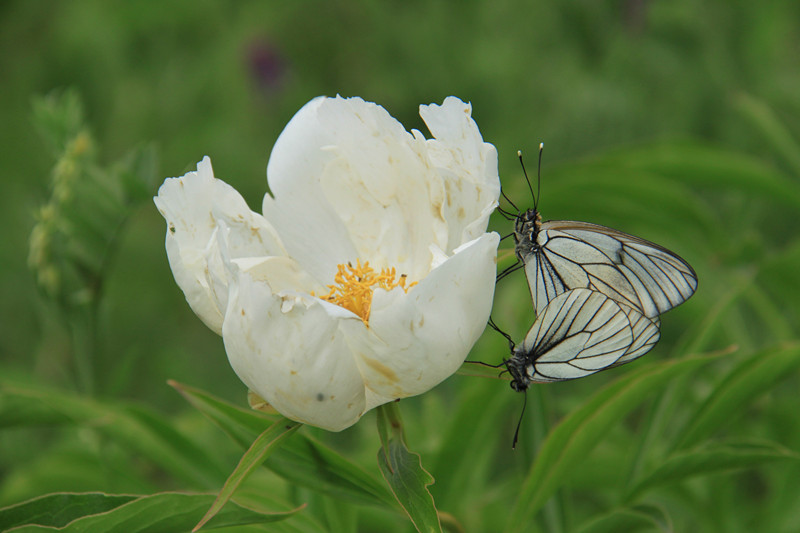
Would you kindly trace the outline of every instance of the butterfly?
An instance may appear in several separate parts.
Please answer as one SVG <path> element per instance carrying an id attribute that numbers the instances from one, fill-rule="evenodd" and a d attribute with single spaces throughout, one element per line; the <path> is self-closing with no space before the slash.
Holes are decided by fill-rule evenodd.
<path id="1" fill-rule="evenodd" d="M 512 356 L 501 364 L 511 376 L 511 388 L 523 393 L 531 384 L 576 379 L 629 362 L 648 352 L 660 339 L 660 314 L 686 301 L 695 291 L 698 284 L 697 275 L 689 264 L 674 252 L 644 239 L 596 224 L 573 221 L 543 221 L 537 207 L 540 194 L 534 194 L 520 152 L 518 154 L 525 177 L 534 200 L 534 207 L 522 212 L 503 194 L 516 211 L 516 215 L 500 209 L 501 214 L 515 221 L 514 234 L 516 263 L 497 276 L 498 281 L 511 272 L 524 267 L 537 319 L 519 346 L 490 319 L 489 324 L 509 341 Z M 538 189 L 541 183 L 541 164 L 543 144 L 540 144 Z M 517 443 L 524 405 L 512 446 Z"/>
<path id="2" fill-rule="evenodd" d="M 660 330 L 657 322 L 646 317 L 638 310 L 617 302 L 599 291 L 583 288 L 577 288 L 563 292 L 551 300 L 539 315 L 522 343 L 515 346 L 509 337 L 512 356 L 503 363 L 512 378 L 510 387 L 519 392 L 523 392 L 533 383 L 542 383 L 581 378 L 602 370 L 629 362 L 650 350 L 660 337 Z"/>
<path id="3" fill-rule="evenodd" d="M 651 319 L 645 316 L 638 310 L 615 301 L 599 291 L 583 288 L 577 288 L 563 292 L 551 300 L 537 317 L 523 342 L 517 346 L 508 334 L 498 329 L 490 319 L 490 324 L 508 339 L 512 355 L 501 364 L 511 376 L 511 388 L 518 392 L 525 392 L 532 383 L 545 383 L 579 378 L 632 361 L 649 351 L 660 338 L 659 318 Z M 512 449 L 516 447 L 527 400 L 523 406 L 512 443 Z"/>
<path id="4" fill-rule="evenodd" d="M 514 240 L 518 263 L 499 275 L 498 279 L 519 267 L 520 262 L 524 268 L 537 316 L 552 299 L 570 289 L 585 288 L 595 290 L 622 304 L 639 310 L 647 317 L 652 319 L 687 300 L 695 291 L 698 285 L 697 275 L 690 265 L 674 252 L 649 241 L 605 226 L 584 222 L 559 220 L 543 222 L 537 206 L 539 194 L 534 196 L 534 207 L 518 214 L 503 213 L 515 219 Z M 542 146 L 540 145 L 540 167 Z"/>

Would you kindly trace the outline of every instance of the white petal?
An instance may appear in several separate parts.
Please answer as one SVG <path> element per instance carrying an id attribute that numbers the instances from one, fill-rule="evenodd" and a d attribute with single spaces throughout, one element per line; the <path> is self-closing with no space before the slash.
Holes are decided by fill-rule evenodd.
<path id="1" fill-rule="evenodd" d="M 276 233 L 263 217 L 251 211 L 244 200 L 235 189 L 214 177 L 210 159 L 206 157 L 198 164 L 196 172 L 190 172 L 180 178 L 168 178 L 162 185 L 154 202 L 167 222 L 166 245 L 169 262 L 175 278 L 194 312 L 215 332 L 220 333 L 227 300 L 227 284 L 221 260 L 216 229 L 221 223 L 227 226 L 226 238 L 229 248 L 226 252 L 232 258 L 254 256 L 285 255 L 285 251 Z"/>
<path id="2" fill-rule="evenodd" d="M 433 243 L 447 253 L 483 233 L 499 192 L 495 151 L 491 145 L 482 142 L 476 126 L 469 116 L 469 106 L 456 99 L 448 99 L 442 107 L 422 108 L 435 131 L 447 138 L 442 141 L 427 141 L 417 132 L 410 134 L 381 107 L 357 98 L 314 99 L 294 117 L 277 142 L 268 167 L 269 182 L 275 198 L 265 197 L 264 213 L 281 234 L 292 256 L 317 279 L 332 279 L 337 265 L 367 259 L 374 268 L 394 267 L 414 280 L 423 278 L 432 267 L 430 247 Z"/>
<path id="3" fill-rule="evenodd" d="M 445 200 L 441 179 L 428 165 L 423 143 L 418 141 L 381 107 L 358 99 L 337 99 L 320 109 L 320 118 L 324 126 L 337 131 L 336 144 L 328 149 L 337 156 L 326 168 L 321 180 L 326 197 L 344 222 L 360 257 L 377 269 L 394 267 L 414 280 L 424 277 L 430 270 L 430 243 L 446 244 L 447 231 L 440 207 Z"/>
<path id="4" fill-rule="evenodd" d="M 267 168 L 268 181 L 272 196 L 266 194 L 263 201 L 263 213 L 280 234 L 290 256 L 296 259 L 303 269 L 319 280 L 332 280 L 337 270 L 337 265 L 355 261 L 358 256 L 343 222 L 326 199 L 319 183 L 320 177 L 334 156 L 323 148 L 337 140 L 319 123 L 318 110 L 328 99 L 320 97 L 311 101 L 298 111 L 280 135 L 273 148 Z"/>
<path id="5" fill-rule="evenodd" d="M 228 358 L 234 370 L 243 382 L 282 414 L 292 419 L 334 431 L 339 431 L 355 423 L 366 409 L 364 384 L 351 352 L 338 326 L 340 322 L 362 322 L 353 316 L 349 320 L 331 316 L 316 299 L 273 294 L 268 285 L 254 280 L 248 273 L 239 271 L 231 282 L 229 303 L 223 327 L 223 337 Z M 284 299 L 292 300 L 288 306 L 284 306 Z"/>
<path id="6" fill-rule="evenodd" d="M 484 142 L 477 126 L 471 116 L 471 105 L 453 97 L 448 97 L 441 106 L 436 105 L 420 106 L 420 114 L 435 138 L 427 141 L 428 153 L 432 163 L 444 179 L 447 193 L 447 201 L 443 207 L 443 215 L 447 221 L 450 231 L 448 251 L 485 233 L 489 217 L 496 206 L 500 190 L 496 150 L 493 145 Z"/>
<path id="7" fill-rule="evenodd" d="M 368 388 L 382 397 L 401 398 L 425 392 L 455 372 L 463 362 L 475 342 L 485 328 L 491 308 L 495 282 L 496 266 L 495 262 L 499 236 L 494 232 L 463 246 L 456 254 L 443 263 L 406 294 L 402 290 L 376 291 L 373 298 L 368 335 L 359 335 L 355 323 L 342 326 L 348 333 L 348 340 L 357 356 L 360 369 Z"/>

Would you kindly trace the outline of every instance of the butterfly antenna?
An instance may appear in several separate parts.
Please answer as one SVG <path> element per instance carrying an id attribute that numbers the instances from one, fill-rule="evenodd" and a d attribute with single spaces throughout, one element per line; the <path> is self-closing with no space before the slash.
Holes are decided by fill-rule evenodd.
<path id="1" fill-rule="evenodd" d="M 534 201 L 534 210 L 538 202 L 538 196 L 534 194 L 532 186 L 523 161 L 522 151 L 519 149 L 517 154 L 527 183 L 532 197 Z"/>
<path id="2" fill-rule="evenodd" d="M 541 142 L 539 146 L 538 166 L 537 173 L 537 193 L 536 198 L 534 204 L 534 210 L 538 212 L 538 201 L 540 197 L 541 185 L 541 169 L 543 154 L 543 142 Z"/>
<path id="3" fill-rule="evenodd" d="M 523 407 L 519 417 L 514 436 L 512 444 L 512 449 L 515 449 L 518 441 L 519 434 L 527 403 L 527 390 L 523 394 Z"/>

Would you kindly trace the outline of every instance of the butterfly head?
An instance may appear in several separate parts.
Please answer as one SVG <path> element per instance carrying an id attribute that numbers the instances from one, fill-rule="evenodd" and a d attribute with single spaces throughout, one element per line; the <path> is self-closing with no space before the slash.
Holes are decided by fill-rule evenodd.
<path id="1" fill-rule="evenodd" d="M 527 358 L 524 353 L 514 349 L 514 352 L 511 358 L 505 361 L 506 368 L 512 378 L 510 385 L 513 390 L 517 392 L 523 392 L 530 386 L 531 380 L 528 373 L 528 367 Z"/>

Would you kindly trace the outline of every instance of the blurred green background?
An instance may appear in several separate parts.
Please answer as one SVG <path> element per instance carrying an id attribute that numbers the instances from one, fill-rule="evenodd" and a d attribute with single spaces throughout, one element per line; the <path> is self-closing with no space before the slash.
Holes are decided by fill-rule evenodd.
<path id="1" fill-rule="evenodd" d="M 216 175 L 239 190 L 254 210 L 260 210 L 270 149 L 285 124 L 305 102 L 317 95 L 359 96 L 382 105 L 408 128 L 424 129 L 417 107 L 455 95 L 470 103 L 485 140 L 497 146 L 503 188 L 521 208 L 531 204 L 515 153 L 522 148 L 532 169 L 539 141 L 545 141 L 541 209 L 544 218 L 587 220 L 634 233 L 677 251 L 697 269 L 701 287 L 690 301 L 663 318 L 662 342 L 635 367 L 736 344 L 741 350 L 686 377 L 683 391 L 697 406 L 734 367 L 759 351 L 796 338 L 800 321 L 798 213 L 800 193 L 800 3 L 786 0 L 765 3 L 723 0 L 526 2 L 518 1 L 268 1 L 54 2 L 25 0 L 0 3 L 0 168 L 3 174 L 0 253 L 0 380 L 85 396 L 72 368 L 74 354 L 67 329 L 38 290 L 26 262 L 34 211 L 48 200 L 53 160 L 32 119 L 32 101 L 57 89 L 74 89 L 81 97 L 101 164 L 113 163 L 138 144 L 151 143 L 158 149 L 157 181 L 190 171 L 205 154 L 211 156 Z M 103 279 L 92 396 L 101 402 L 136 402 L 165 415 L 218 451 L 221 463 L 231 470 L 240 452 L 165 383 L 172 378 L 245 406 L 245 390 L 227 364 L 221 340 L 195 318 L 173 281 L 163 248 L 165 225 L 152 203 L 144 200 L 129 215 Z M 512 458 L 506 451 L 522 401 L 503 382 L 457 375 L 428 395 L 402 402 L 410 443 L 438 480 L 432 491 L 470 531 L 489 531 L 515 486 L 511 475 L 526 472 L 547 429 L 606 384 L 633 370 L 634 365 L 575 382 L 551 385 L 536 393 L 540 408 L 526 419 L 521 447 Z M 0 435 L 0 505 L 59 490 L 137 492 L 187 488 L 183 483 L 116 443 L 88 437 L 81 427 L 50 428 L 7 423 Z M 686 483 L 656 499 L 679 531 L 752 531 L 753 524 L 769 525 L 764 531 L 800 531 L 800 472 L 793 458 L 788 466 L 763 464 Z M 567 532 L 609 508 L 607 489 L 615 484 L 630 447 L 665 451 L 657 436 L 644 443 L 636 435 L 655 410 L 645 404 L 601 442 L 585 470 L 566 481 L 558 508 L 550 507 L 527 528 Z M 726 436 L 766 439 L 796 452 L 800 446 L 796 364 L 732 413 Z M 445 460 L 425 462 L 450 443 L 437 429 L 468 435 L 476 412 L 463 412 L 463 405 L 476 396 L 494 403 L 494 425 L 465 441 L 486 451 L 480 480 L 467 487 L 449 485 Z M 520 339 L 534 318 L 522 273 L 500 283 L 494 318 Z M 373 470 L 377 440 L 369 415 L 354 428 L 336 436 L 305 428 Z M 470 358 L 498 363 L 507 352 L 502 337 L 487 331 Z M 690 407 L 664 401 L 663 426 L 692 417 Z M 408 525 L 380 514 L 365 523 L 404 532 Z M 505 236 L 512 225 L 497 216 L 491 226 Z M 290 500 L 302 497 L 283 486 Z"/>

